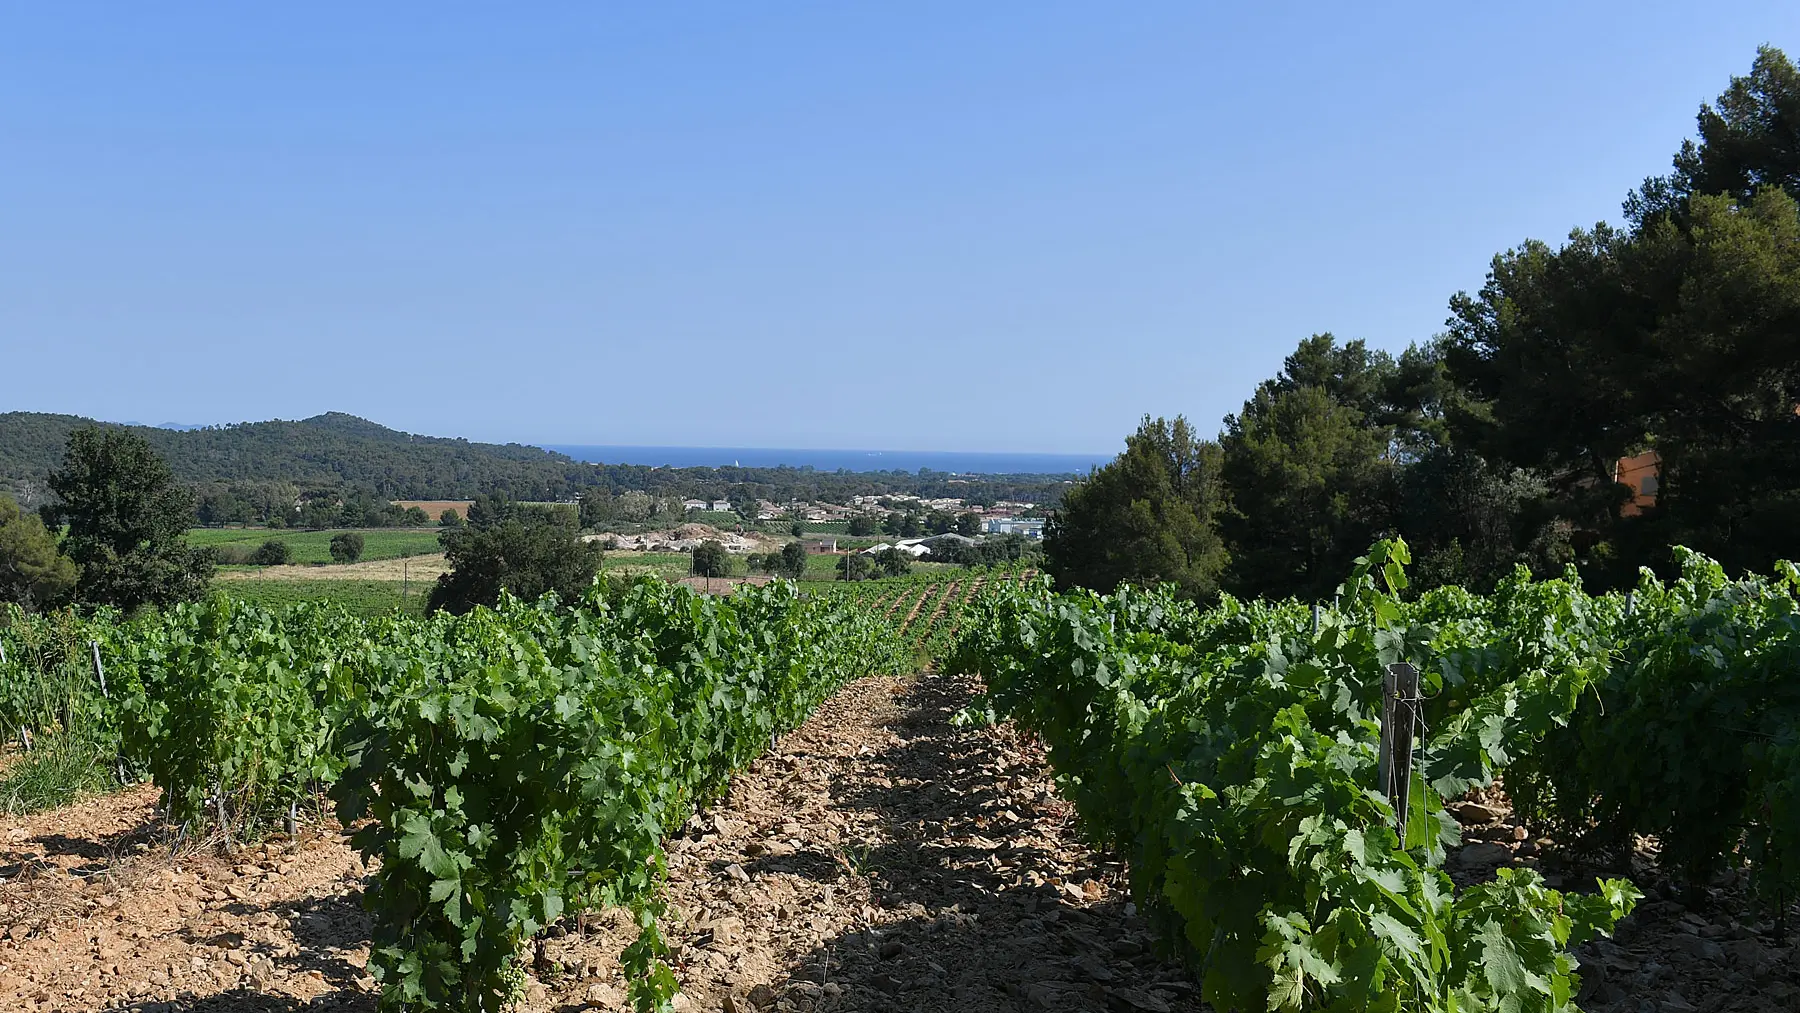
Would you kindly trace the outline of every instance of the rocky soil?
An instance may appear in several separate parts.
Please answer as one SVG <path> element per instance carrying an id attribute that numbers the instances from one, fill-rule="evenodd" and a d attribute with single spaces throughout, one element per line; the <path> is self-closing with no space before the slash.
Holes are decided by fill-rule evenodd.
<path id="1" fill-rule="evenodd" d="M 1577 949 L 1583 982 L 1577 1002 L 1589 1013 L 1740 1013 L 1800 1010 L 1800 965 L 1796 965 L 1792 916 L 1786 938 L 1777 934 L 1772 912 L 1761 911 L 1736 877 L 1727 877 L 1691 897 L 1662 878 L 1654 863 L 1654 842 L 1642 842 L 1628 869 L 1597 869 L 1560 854 L 1553 841 L 1517 824 L 1503 791 L 1497 790 L 1448 807 L 1463 825 L 1465 842 L 1448 864 L 1459 885 L 1490 879 L 1500 867 L 1537 867 L 1551 887 L 1579 891 L 1593 889 L 1595 877 L 1627 877 L 1647 894 L 1634 913 L 1620 923 L 1612 939 L 1599 939 Z"/>
<path id="2" fill-rule="evenodd" d="M 730 794 L 671 840 L 667 926 L 685 1009 L 732 1011 L 1162 1011 L 1201 1009 L 1193 979 L 1163 956 L 1123 890 L 1122 870 L 1080 844 L 1071 808 L 1054 793 L 1039 746 L 1005 729 L 952 729 L 948 718 L 973 692 L 963 680 L 936 677 L 866 680 L 849 687 L 734 781 Z M 270 1013 L 319 1008 L 374 1011 L 373 982 L 365 975 L 369 925 L 358 904 L 366 868 L 329 823 L 230 857 L 174 851 L 154 816 L 154 791 L 139 788 L 41 816 L 0 820 L 0 1011 L 118 1010 L 170 1013 Z M 1596 1013 L 1664 1013 L 1800 1009 L 1791 941 L 1776 940 L 1769 923 L 1750 920 L 1736 886 L 1725 882 L 1689 907 L 1665 896 L 1648 901 L 1613 940 L 1585 948 L 1584 1007 Z M 620 912 L 607 912 L 560 925 L 536 952 L 524 1009 L 535 1013 L 626 1008 L 615 956 L 635 933 Z M 1503 864 L 1535 864 L 1574 887 L 1586 873 L 1553 861 L 1548 844 L 1513 825 L 1503 794 L 1458 806 L 1471 841 L 1451 863 L 1458 881 L 1475 882 Z"/>

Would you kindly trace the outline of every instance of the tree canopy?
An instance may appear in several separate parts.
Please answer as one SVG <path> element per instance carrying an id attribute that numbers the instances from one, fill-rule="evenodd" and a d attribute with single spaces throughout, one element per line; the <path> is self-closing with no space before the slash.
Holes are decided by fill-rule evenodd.
<path id="1" fill-rule="evenodd" d="M 798 540 L 785 544 L 772 563 L 774 572 L 792 579 L 798 580 L 803 576 L 806 570 L 808 554 L 804 544 Z"/>
<path id="2" fill-rule="evenodd" d="M 1417 586 L 1456 582 L 1486 588 L 1519 564 L 1545 574 L 1573 562 L 1595 589 L 1630 583 L 1641 567 L 1671 571 L 1673 546 L 1686 544 L 1734 568 L 1763 570 L 1794 553 L 1792 537 L 1800 518 L 1800 73 L 1781 51 L 1764 47 L 1750 70 L 1698 114 L 1698 138 L 1681 144 L 1670 173 L 1648 179 L 1625 201 L 1625 222 L 1574 230 L 1560 246 L 1533 240 L 1495 256 L 1481 290 L 1452 297 L 1448 330 L 1395 356 L 1324 334 L 1308 337 L 1223 425 L 1199 507 L 1181 492 L 1178 443 L 1203 463 L 1211 444 L 1147 420 L 1119 458 L 1067 492 L 1047 531 L 1048 566 L 1059 582 L 1109 588 L 1120 582 L 1175 582 L 1190 594 L 1328 597 L 1350 562 L 1378 537 L 1401 533 L 1419 558 Z M 1633 486 L 1621 481 L 1626 461 L 1637 461 Z"/>
<path id="3" fill-rule="evenodd" d="M 19 604 L 28 609 L 39 609 L 56 605 L 65 599 L 76 585 L 77 573 L 74 563 L 60 552 L 55 538 L 36 515 L 22 511 L 12 497 L 0 494 L 0 601 Z"/>
<path id="4" fill-rule="evenodd" d="M 83 602 L 117 607 L 127 611 L 202 597 L 213 570 L 210 554 L 187 547 L 185 535 L 194 508 L 191 493 L 176 482 L 169 468 L 140 435 L 126 430 L 89 427 L 71 432 L 62 466 L 49 475 L 48 485 L 59 499 L 41 510 L 48 527 L 68 526 L 63 546 L 78 569 L 76 596 Z"/>
<path id="5" fill-rule="evenodd" d="M 705 577 L 723 577 L 729 575 L 730 561 L 726 549 L 719 541 L 707 539 L 693 549 L 691 561 L 691 571 L 693 575 Z"/>
<path id="6" fill-rule="evenodd" d="M 1795 202 L 1800 163 L 1800 74 L 1780 51 L 1764 48 L 1751 71 L 1699 113 L 1699 141 L 1682 145 L 1671 174 L 1650 179 L 1626 202 L 1628 225 L 1577 229 L 1560 248 L 1533 241 L 1497 257 L 1481 291 L 1456 297 L 1444 349 L 1457 398 L 1450 416 L 1460 442 L 1491 461 L 1529 470 L 1546 484 L 1547 509 L 1571 529 L 1571 549 L 1590 580 L 1602 585 L 1630 581 L 1639 565 L 1667 569 L 1672 544 L 1694 547 L 1735 568 L 1762 568 L 1791 549 L 1790 533 L 1800 514 L 1800 209 Z M 1617 460 L 1642 452 L 1657 458 L 1655 502 L 1649 509 L 1622 510 L 1631 492 L 1613 481 Z"/>
<path id="7" fill-rule="evenodd" d="M 592 584 L 601 564 L 602 550 L 596 542 L 582 539 L 573 527 L 536 518 L 509 518 L 486 525 L 446 529 L 439 537 L 451 569 L 439 577 L 428 601 L 428 607 L 462 614 L 479 605 L 495 605 L 502 590 L 524 599 L 535 599 L 552 591 L 565 600 L 576 598 Z"/>
<path id="8" fill-rule="evenodd" d="M 1185 417 L 1171 420 L 1145 418 L 1122 454 L 1065 494 L 1062 509 L 1049 520 L 1045 536 L 1049 570 L 1061 588 L 1077 585 L 1109 590 L 1124 582 L 1147 584 L 1172 582 L 1194 596 L 1214 593 L 1228 558 L 1215 522 L 1223 504 L 1222 457 L 1218 444 L 1198 439 Z"/>

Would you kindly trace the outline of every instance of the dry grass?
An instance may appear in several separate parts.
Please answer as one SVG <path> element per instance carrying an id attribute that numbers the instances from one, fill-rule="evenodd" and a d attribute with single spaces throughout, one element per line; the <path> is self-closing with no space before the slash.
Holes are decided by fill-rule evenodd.
<path id="1" fill-rule="evenodd" d="M 434 522 L 438 520 L 444 510 L 454 510 L 460 516 L 466 518 L 468 509 L 473 501 L 439 501 L 404 500 L 393 502 L 402 509 L 417 507 L 423 510 Z"/>
<path id="2" fill-rule="evenodd" d="M 442 553 L 398 559 L 389 559 L 346 564 L 269 566 L 251 570 L 221 570 L 215 578 L 220 581 L 243 580 L 351 580 L 399 582 L 408 578 L 415 583 L 432 581 L 450 569 Z"/>

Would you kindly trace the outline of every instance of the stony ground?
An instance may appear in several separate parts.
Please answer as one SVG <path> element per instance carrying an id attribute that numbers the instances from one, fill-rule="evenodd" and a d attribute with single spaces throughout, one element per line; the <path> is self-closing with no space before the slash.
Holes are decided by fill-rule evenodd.
<path id="1" fill-rule="evenodd" d="M 1647 894 L 1634 913 L 1621 922 L 1612 938 L 1594 941 L 1577 949 L 1583 982 L 1578 1002 L 1589 1013 L 1754 1013 L 1800 1010 L 1800 968 L 1794 960 L 1794 919 L 1790 916 L 1787 936 L 1779 936 L 1772 912 L 1760 910 L 1735 877 L 1726 877 L 1692 897 L 1671 887 L 1654 866 L 1654 842 L 1643 842 L 1627 869 L 1597 869 L 1559 854 L 1552 841 L 1516 824 L 1503 791 L 1449 806 L 1463 825 L 1465 842 L 1448 864 L 1459 885 L 1491 878 L 1500 866 L 1539 868 L 1550 886 L 1573 891 L 1592 890 L 1596 876 L 1629 878 Z"/>
<path id="2" fill-rule="evenodd" d="M 948 718 L 972 693 L 960 679 L 869 679 L 850 686 L 735 781 L 728 797 L 688 825 L 670 844 L 669 932 L 686 1010 L 753 1011 L 1198 1010 L 1192 978 L 1161 956 L 1122 889 L 1122 870 L 1080 845 L 1070 808 L 1055 795 L 1039 747 L 1004 729 L 952 729 Z M 120 1009 L 174 1013 L 276 1013 L 318 1007 L 373 1012 L 374 996 L 365 968 L 369 924 L 358 903 L 366 869 L 329 825 L 230 858 L 173 851 L 154 818 L 154 792 L 141 788 L 36 817 L 0 821 L 0 1011 Z M 1723 883 L 1689 907 L 1659 895 L 1625 925 L 1618 939 L 1586 948 L 1584 1006 L 1595 1013 L 1666 1013 L 1800 1009 L 1800 987 L 1790 945 L 1754 919 L 1734 884 Z M 625 1008 L 615 955 L 634 933 L 616 912 L 559 927 L 536 955 L 525 1006 L 532 1013 Z M 1556 863 L 1544 842 L 1512 824 L 1503 794 L 1458 806 L 1471 838 L 1451 866 L 1460 882 L 1479 880 L 1503 864 L 1537 865 L 1574 886 L 1588 873 Z"/>

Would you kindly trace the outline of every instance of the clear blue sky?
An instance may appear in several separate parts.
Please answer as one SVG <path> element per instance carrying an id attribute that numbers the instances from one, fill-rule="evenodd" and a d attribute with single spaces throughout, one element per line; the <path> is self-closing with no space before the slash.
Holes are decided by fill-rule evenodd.
<path id="1" fill-rule="evenodd" d="M 1242 4 L 1165 3 L 645 4 L 85 4 L 61 1 L 0 7 L 0 407 L 153 422 L 229 422 L 347 410 L 408 431 L 529 442 L 1107 452 L 1146 414 L 1186 414 L 1211 431 L 1305 334 L 1327 330 L 1394 350 L 1440 331 L 1452 292 L 1478 287 L 1494 252 L 1618 214 L 1619 200 L 1693 132 L 1693 114 L 1768 42 L 1800 52 L 1800 3 Z"/>

